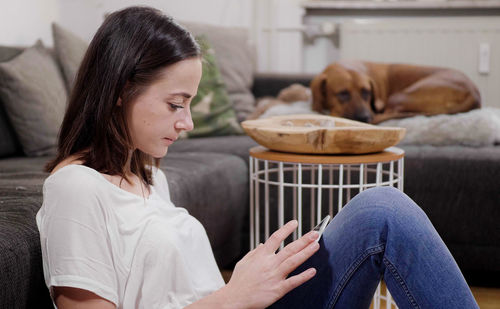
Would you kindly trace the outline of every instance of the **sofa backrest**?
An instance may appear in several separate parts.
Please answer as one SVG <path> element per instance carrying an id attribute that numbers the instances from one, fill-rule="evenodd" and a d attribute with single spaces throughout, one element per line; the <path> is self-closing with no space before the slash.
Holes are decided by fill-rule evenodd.
<path id="1" fill-rule="evenodd" d="M 22 155 L 22 149 L 14 130 L 8 118 L 4 108 L 3 104 L 0 99 L 0 158 L 5 157 L 18 155 Z M 8 61 L 21 53 L 25 49 L 21 47 L 0 46 L 0 62 Z"/>

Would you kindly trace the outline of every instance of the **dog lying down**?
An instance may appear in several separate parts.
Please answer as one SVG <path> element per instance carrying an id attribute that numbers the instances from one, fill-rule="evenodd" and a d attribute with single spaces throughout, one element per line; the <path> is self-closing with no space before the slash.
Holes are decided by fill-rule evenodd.
<path id="1" fill-rule="evenodd" d="M 284 105 L 283 114 L 291 114 L 296 112 L 285 112 L 287 108 L 295 109 L 300 113 L 304 113 L 304 107 L 310 106 L 309 111 L 376 124 L 389 119 L 402 118 L 420 115 L 454 114 L 468 111 L 480 107 L 481 103 L 479 91 L 472 81 L 462 73 L 453 69 L 403 64 L 387 64 L 350 60 L 346 60 L 333 63 L 311 81 L 310 89 L 298 84 L 294 84 L 282 90 L 276 98 L 270 97 L 265 97 L 259 100 L 255 111 L 247 119 L 261 118 L 272 107 L 277 110 L 275 106 Z"/>

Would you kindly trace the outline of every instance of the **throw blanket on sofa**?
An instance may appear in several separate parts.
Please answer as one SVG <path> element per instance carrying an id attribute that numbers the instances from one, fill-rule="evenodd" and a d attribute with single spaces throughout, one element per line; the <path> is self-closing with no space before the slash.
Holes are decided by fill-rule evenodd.
<path id="1" fill-rule="evenodd" d="M 400 143 L 400 145 L 432 145 L 436 146 L 457 145 L 476 147 L 495 145 L 500 145 L 500 108 L 486 107 L 480 109 L 474 110 L 464 113 L 450 115 L 446 114 L 426 117 L 427 116 L 418 116 L 409 118 L 388 120 L 380 124 L 382 126 L 392 126 L 403 127 L 407 129 L 406 137 Z"/>
<path id="2" fill-rule="evenodd" d="M 458 145 L 476 147 L 496 145 L 500 145 L 500 108 L 489 107 L 485 107 L 464 113 L 449 115 L 448 114 L 432 116 L 417 116 L 408 118 L 388 120 L 380 124 L 382 126 L 388 126 L 403 127 L 407 129 L 406 135 L 399 145 L 430 145 L 437 146 Z M 319 114 L 311 109 L 311 103 L 302 101 L 292 103 L 272 106 L 258 118 L 266 118 L 278 115 L 303 114 Z"/>

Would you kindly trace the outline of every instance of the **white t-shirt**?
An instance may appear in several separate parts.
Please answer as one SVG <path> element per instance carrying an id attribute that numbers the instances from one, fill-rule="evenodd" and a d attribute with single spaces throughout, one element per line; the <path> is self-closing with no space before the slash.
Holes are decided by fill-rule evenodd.
<path id="1" fill-rule="evenodd" d="M 67 165 L 48 177 L 43 185 L 43 204 L 36 216 L 37 225 L 40 232 L 44 277 L 51 294 L 53 286 L 68 286 L 88 290 L 114 303 L 119 308 L 182 308 L 222 287 L 224 282 L 216 264 L 208 238 L 202 225 L 183 208 L 176 207 L 171 203 L 166 176 L 160 169 L 153 168 L 153 184 L 150 196 L 146 200 L 113 184 L 97 171 L 83 165 Z"/>

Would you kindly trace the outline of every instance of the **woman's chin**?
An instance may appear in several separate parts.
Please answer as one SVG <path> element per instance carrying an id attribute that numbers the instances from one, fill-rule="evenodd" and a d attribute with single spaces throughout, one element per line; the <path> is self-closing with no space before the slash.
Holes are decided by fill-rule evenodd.
<path id="1" fill-rule="evenodd" d="M 154 155 L 152 156 L 155 158 L 161 158 L 165 156 L 166 156 L 166 155 L 168 151 L 168 147 L 167 147 L 162 151 L 158 152 Z"/>
<path id="2" fill-rule="evenodd" d="M 144 152 L 150 155 L 151 157 L 159 159 L 165 156 L 167 156 L 166 155 L 168 151 L 168 147 L 165 147 L 161 149 L 157 149 L 153 151 Z"/>

